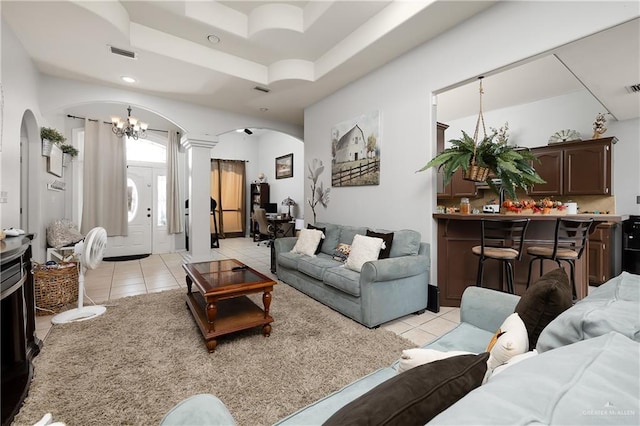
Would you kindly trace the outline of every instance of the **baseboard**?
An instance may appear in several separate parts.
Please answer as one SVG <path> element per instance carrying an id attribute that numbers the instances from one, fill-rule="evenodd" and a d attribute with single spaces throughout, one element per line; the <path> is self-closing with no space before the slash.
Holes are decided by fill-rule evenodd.
<path id="1" fill-rule="evenodd" d="M 427 310 L 436 313 L 440 312 L 439 291 L 438 286 L 428 285 L 428 297 Z"/>

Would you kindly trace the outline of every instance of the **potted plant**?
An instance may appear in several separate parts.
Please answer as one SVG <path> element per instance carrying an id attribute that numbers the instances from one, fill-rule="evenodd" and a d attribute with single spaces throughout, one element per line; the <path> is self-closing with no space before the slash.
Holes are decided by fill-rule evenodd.
<path id="1" fill-rule="evenodd" d="M 72 160 L 74 158 L 78 155 L 79 151 L 73 146 L 69 144 L 61 144 L 60 147 L 63 153 L 63 166 L 67 166 Z"/>
<path id="2" fill-rule="evenodd" d="M 485 181 L 496 194 L 500 194 L 500 189 L 493 180 L 500 179 L 502 188 L 511 199 L 516 199 L 516 188 L 527 190 L 533 184 L 546 182 L 538 174 L 532 165 L 537 159 L 528 149 L 507 144 L 506 125 L 499 130 L 495 130 L 477 143 L 466 132 L 462 131 L 462 138 L 449 140 L 452 145 L 437 155 L 418 171 L 423 171 L 435 166 L 443 172 L 445 185 L 449 182 L 456 171 L 461 168 L 465 171 L 465 179 L 480 181 Z M 470 175 L 472 171 L 483 176 L 479 177 Z"/>
<path id="3" fill-rule="evenodd" d="M 51 150 L 53 144 L 59 145 L 66 141 L 66 138 L 57 130 L 53 128 L 41 127 L 42 151 L 42 156 L 50 156 Z"/>

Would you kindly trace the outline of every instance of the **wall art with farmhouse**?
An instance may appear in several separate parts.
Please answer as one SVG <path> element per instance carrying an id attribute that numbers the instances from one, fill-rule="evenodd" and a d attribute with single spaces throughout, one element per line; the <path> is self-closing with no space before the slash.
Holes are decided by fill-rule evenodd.
<path id="1" fill-rule="evenodd" d="M 380 116 L 379 111 L 373 111 L 352 119 L 346 120 L 335 125 L 331 130 L 332 158 L 332 176 L 331 181 L 333 187 L 348 186 L 379 185 L 380 173 Z"/>

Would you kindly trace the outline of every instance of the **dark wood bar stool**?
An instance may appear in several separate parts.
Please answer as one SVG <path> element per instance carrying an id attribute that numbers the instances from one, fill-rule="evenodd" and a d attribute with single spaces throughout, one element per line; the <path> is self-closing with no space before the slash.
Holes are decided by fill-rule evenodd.
<path id="1" fill-rule="evenodd" d="M 479 256 L 479 261 L 476 285 L 482 287 L 484 264 L 485 260 L 491 259 L 501 261 L 503 264 L 507 282 L 507 292 L 514 294 L 514 275 L 512 262 L 521 259 L 526 231 L 530 221 L 528 218 L 522 219 L 491 219 L 481 218 L 481 245 L 472 247 L 472 254 Z"/>
<path id="2" fill-rule="evenodd" d="M 575 282 L 575 261 L 581 258 L 587 243 L 589 229 L 593 222 L 593 218 L 585 219 L 571 219 L 562 217 L 558 217 L 556 222 L 553 246 L 532 246 L 527 249 L 527 254 L 533 257 L 529 263 L 529 267 L 527 283 L 527 289 L 530 285 L 533 262 L 537 260 L 540 262 L 540 276 L 543 276 L 543 260 L 553 260 L 562 268 L 561 261 L 568 263 L 570 267 L 570 276 L 574 300 L 577 296 L 577 290 Z"/>

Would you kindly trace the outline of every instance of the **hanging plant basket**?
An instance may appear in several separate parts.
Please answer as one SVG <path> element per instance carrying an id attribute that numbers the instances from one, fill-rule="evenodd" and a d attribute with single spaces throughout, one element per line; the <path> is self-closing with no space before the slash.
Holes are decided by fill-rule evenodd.
<path id="1" fill-rule="evenodd" d="M 46 157 L 50 157 L 51 152 L 52 148 L 53 142 L 47 139 L 43 139 L 42 142 L 42 155 Z"/>
<path id="2" fill-rule="evenodd" d="M 71 155 L 66 153 L 63 153 L 63 167 L 66 167 L 71 163 L 72 159 Z"/>
<path id="3" fill-rule="evenodd" d="M 473 163 L 469 165 L 469 167 L 464 174 L 462 179 L 475 182 L 482 182 L 486 181 L 489 173 L 489 169 L 485 167 L 481 167 L 474 163 Z"/>

